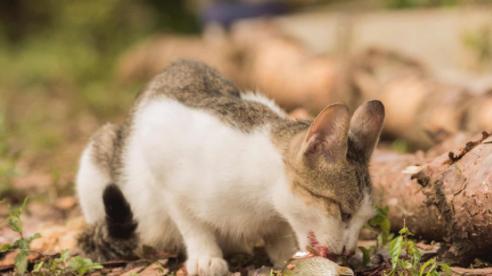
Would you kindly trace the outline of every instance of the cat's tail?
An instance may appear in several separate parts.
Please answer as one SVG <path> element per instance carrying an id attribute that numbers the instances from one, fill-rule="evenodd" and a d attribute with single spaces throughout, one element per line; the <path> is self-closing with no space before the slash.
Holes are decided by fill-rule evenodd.
<path id="1" fill-rule="evenodd" d="M 89 226 L 82 232 L 78 238 L 78 242 L 79 246 L 86 255 L 95 260 L 100 261 L 128 259 L 132 259 L 136 258 L 136 252 L 138 245 L 138 239 L 135 232 L 137 225 L 133 218 L 133 214 L 129 204 L 120 189 L 114 184 L 110 184 L 105 189 L 103 195 L 103 200 L 105 212 L 105 220 Z"/>

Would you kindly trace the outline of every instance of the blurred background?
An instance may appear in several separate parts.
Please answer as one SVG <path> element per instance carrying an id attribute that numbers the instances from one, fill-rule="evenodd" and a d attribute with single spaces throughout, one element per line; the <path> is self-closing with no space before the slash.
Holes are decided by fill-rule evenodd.
<path id="1" fill-rule="evenodd" d="M 381 98 L 388 106 L 388 119 L 385 138 L 389 146 L 399 151 L 405 151 L 428 148 L 443 135 L 463 131 L 475 132 L 490 126 L 492 63 L 492 1 L 452 0 L 368 0 L 216 1 L 109 0 L 105 1 L 5 0 L 0 2 L 0 198 L 13 203 L 19 202 L 26 194 L 51 202 L 73 193 L 73 180 L 80 152 L 90 136 L 102 123 L 109 121 L 119 122 L 123 119 L 137 93 L 152 76 L 175 59 L 184 57 L 202 60 L 217 68 L 244 89 L 258 89 L 265 92 L 296 116 L 311 116 L 329 102 L 342 101 L 353 107 L 368 98 Z M 472 103 L 484 103 L 482 107 L 469 108 Z"/>

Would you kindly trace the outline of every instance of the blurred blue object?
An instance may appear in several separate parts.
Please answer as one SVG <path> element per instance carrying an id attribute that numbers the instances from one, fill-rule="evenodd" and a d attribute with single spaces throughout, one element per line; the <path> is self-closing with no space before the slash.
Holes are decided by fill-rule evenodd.
<path id="1" fill-rule="evenodd" d="M 219 24 L 227 28 L 235 21 L 240 19 L 267 16 L 277 15 L 285 13 L 289 10 L 286 2 L 272 1 L 271 2 L 261 3 L 245 3 L 237 2 L 233 3 L 229 2 L 220 2 L 209 6 L 202 11 L 201 18 L 203 24 L 206 25 L 210 23 Z"/>

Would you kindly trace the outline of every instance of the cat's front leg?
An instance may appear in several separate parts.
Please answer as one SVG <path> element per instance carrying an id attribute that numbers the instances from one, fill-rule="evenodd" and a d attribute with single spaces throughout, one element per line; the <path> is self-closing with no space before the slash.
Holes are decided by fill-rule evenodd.
<path id="1" fill-rule="evenodd" d="M 282 227 L 277 231 L 269 235 L 264 238 L 265 242 L 265 248 L 270 260 L 276 268 L 280 268 L 284 266 L 287 262 L 294 254 L 297 249 L 298 251 L 297 243 L 294 234 L 289 226 L 285 225 L 286 226 Z"/>
<path id="2" fill-rule="evenodd" d="M 221 251 L 216 242 L 214 234 L 206 229 L 198 227 L 191 231 L 186 231 L 187 233 L 184 239 L 186 246 L 187 255 L 186 268 L 189 275 L 212 276 L 219 276 L 228 275 L 229 273 L 227 262 L 223 259 Z"/>
<path id="3" fill-rule="evenodd" d="M 196 217 L 182 209 L 177 210 L 175 209 L 172 216 L 178 228 L 181 233 L 186 247 L 187 257 L 186 264 L 185 264 L 188 275 L 211 276 L 221 276 L 230 274 L 228 268 L 227 262 L 223 258 L 223 254 L 217 242 L 213 229 L 208 225 L 196 219 Z"/>

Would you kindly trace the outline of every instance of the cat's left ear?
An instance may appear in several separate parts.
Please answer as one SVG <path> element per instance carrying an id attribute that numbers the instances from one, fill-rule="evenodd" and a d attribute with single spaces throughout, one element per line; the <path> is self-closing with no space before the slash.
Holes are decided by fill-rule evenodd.
<path id="1" fill-rule="evenodd" d="M 362 157 L 364 161 L 368 161 L 378 141 L 382 130 L 385 114 L 384 105 L 379 100 L 373 100 L 365 103 L 357 108 L 352 117 L 350 122 L 349 139 L 357 153 Z"/>

